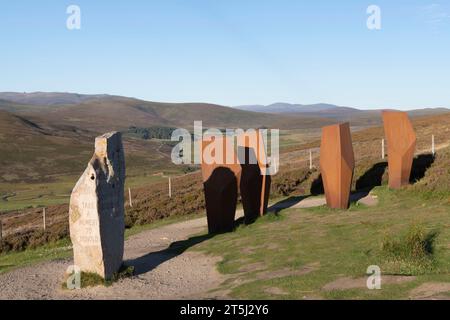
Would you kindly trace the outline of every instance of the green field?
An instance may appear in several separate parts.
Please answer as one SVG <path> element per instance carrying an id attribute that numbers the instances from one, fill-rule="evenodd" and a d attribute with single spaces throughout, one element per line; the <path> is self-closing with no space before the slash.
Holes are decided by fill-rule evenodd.
<path id="1" fill-rule="evenodd" d="M 49 183 L 18 183 L 14 184 L 6 183 L 0 183 L 0 195 L 5 198 L 0 201 L 0 211 L 6 211 L 23 209 L 28 208 L 45 207 L 60 204 L 65 204 L 69 202 L 71 192 L 77 181 L 79 176 L 57 178 L 57 181 Z M 126 182 L 126 189 L 140 187 L 144 185 L 151 185 L 168 179 L 151 172 L 146 173 L 144 172 L 139 175 L 129 176 Z M 183 174 L 181 170 L 169 172 L 174 175 L 178 175 Z"/>

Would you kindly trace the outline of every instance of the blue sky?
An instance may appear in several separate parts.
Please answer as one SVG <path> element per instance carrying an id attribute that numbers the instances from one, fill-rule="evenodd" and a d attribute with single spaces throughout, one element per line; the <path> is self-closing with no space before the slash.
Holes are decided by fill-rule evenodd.
<path id="1" fill-rule="evenodd" d="M 63 91 L 85 93 L 108 93 L 135 97 L 153 101 L 182 102 L 209 102 L 227 105 L 254 104 L 267 104 L 275 102 L 308 103 L 326 102 L 342 105 L 370 108 L 393 107 L 404 109 L 408 108 L 450 106 L 450 1 L 400 0 L 391 1 L 329 0 L 304 1 L 300 0 L 120 0 L 108 1 L 16 0 L 0 3 L 0 91 Z M 81 30 L 70 31 L 66 27 L 66 8 L 73 3 L 81 8 Z M 366 28 L 367 7 L 374 4 L 381 8 L 382 29 L 376 31 Z"/>

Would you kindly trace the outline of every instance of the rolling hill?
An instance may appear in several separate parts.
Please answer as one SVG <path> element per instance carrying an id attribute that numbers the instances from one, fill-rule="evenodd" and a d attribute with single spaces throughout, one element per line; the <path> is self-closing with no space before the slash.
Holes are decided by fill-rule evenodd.
<path id="1" fill-rule="evenodd" d="M 56 175 L 75 173 L 74 169 L 80 168 L 83 165 L 81 159 L 89 157 L 91 147 L 89 143 L 89 135 L 84 132 L 80 132 L 61 130 L 56 128 L 42 127 L 34 122 L 17 115 L 2 111 L 0 111 L 0 148 L 1 152 L 0 163 L 0 182 L 37 181 L 41 182 L 52 181 Z"/>
<path id="2" fill-rule="evenodd" d="M 267 106 L 244 106 L 231 108 L 214 104 L 202 103 L 168 103 L 144 101 L 132 98 L 108 95 L 85 95 L 73 93 L 0 93 L 0 109 L 9 112 L 20 115 L 42 126 L 62 127 L 69 127 L 96 132 L 101 132 L 115 130 L 125 130 L 131 127 L 147 127 L 156 126 L 192 128 L 194 121 L 202 120 L 205 127 L 231 128 L 255 128 L 262 127 L 286 129 L 303 129 L 318 128 L 331 123 L 349 121 L 353 127 L 365 127 L 381 124 L 380 110 L 361 110 L 354 108 L 338 106 L 324 103 L 309 105 L 278 103 Z M 449 109 L 441 108 L 432 109 L 428 108 L 410 111 L 412 117 L 432 115 L 449 112 Z"/>
<path id="3" fill-rule="evenodd" d="M 7 189 L 19 183 L 42 183 L 57 182 L 60 178 L 77 177 L 81 172 L 92 155 L 94 138 L 98 133 L 65 125 L 52 126 L 48 124 L 42 125 L 21 116 L 0 110 L 0 194 Z M 127 151 L 126 159 L 132 168 L 128 175 L 141 174 L 153 170 L 171 169 L 171 163 L 167 161 L 170 157 L 170 148 L 157 141 L 145 140 L 124 137 L 124 147 Z"/>
<path id="4" fill-rule="evenodd" d="M 56 105 L 79 104 L 85 102 L 94 100 L 98 100 L 113 99 L 114 96 L 102 94 L 94 95 L 88 95 L 73 93 L 45 92 L 22 93 L 8 92 L 0 92 L 0 100 L 9 101 L 21 105 L 52 106 Z"/>
<path id="5" fill-rule="evenodd" d="M 237 128 L 259 127 L 263 126 L 279 128 L 317 128 L 334 120 L 308 117 L 293 117 L 286 115 L 273 115 L 242 111 L 212 104 L 190 103 L 179 104 L 148 102 L 131 98 L 99 95 L 87 96 L 72 94 L 16 94 L 0 94 L 0 196 L 18 194 L 19 189 L 28 189 L 29 185 L 52 184 L 59 190 L 61 181 L 68 181 L 67 185 L 72 186 L 92 155 L 94 138 L 99 134 L 115 130 L 126 131 L 131 127 L 178 127 L 191 128 L 195 120 L 203 120 L 205 126 Z M 124 141 L 128 170 L 127 175 L 141 180 L 144 176 L 167 170 L 177 172 L 185 169 L 173 166 L 170 160 L 170 146 L 162 141 L 154 140 L 144 140 L 126 135 Z M 4 100 L 6 97 L 15 101 Z"/>
<path id="6" fill-rule="evenodd" d="M 64 125 L 97 132 L 126 129 L 132 126 L 141 127 L 159 126 L 192 128 L 194 121 L 202 120 L 205 127 L 232 128 L 255 128 L 259 127 L 282 128 L 316 128 L 333 122 L 333 120 L 322 117 L 318 118 L 306 115 L 277 115 L 238 110 L 231 108 L 213 104 L 201 103 L 170 103 L 150 102 L 131 98 L 112 96 L 89 96 L 77 95 L 61 96 L 57 94 L 40 95 L 36 98 L 28 98 L 27 94 L 0 94 L 0 110 L 11 112 L 23 116 L 43 125 L 48 124 L 55 126 Z M 67 104 L 56 104 L 61 101 L 65 103 L 79 99 L 83 100 L 81 103 Z M 6 102 L 5 98 L 13 98 L 13 101 Z M 27 104 L 23 102 L 38 103 L 35 105 Z M 50 97 L 55 96 L 54 102 Z"/>
<path id="7" fill-rule="evenodd" d="M 265 126 L 279 128 L 316 128 L 333 121 L 308 117 L 292 117 L 285 115 L 272 115 L 241 111 L 217 105 L 194 103 L 177 104 L 148 102 L 124 97 L 100 96 L 90 99 L 83 97 L 84 102 L 77 104 L 68 104 L 60 105 L 48 100 L 49 95 L 44 95 L 43 101 L 15 99 L 15 102 L 0 99 L 0 211 L 32 205 L 52 204 L 66 201 L 67 196 L 92 155 L 94 138 L 100 134 L 111 131 L 126 131 L 133 126 L 146 128 L 154 126 L 163 127 L 181 127 L 189 129 L 193 126 L 195 120 L 203 120 L 205 127 L 232 128 L 240 127 L 244 128 Z M 188 168 L 173 165 L 170 159 L 171 146 L 160 140 L 145 140 L 126 135 L 124 139 L 127 167 L 127 181 L 133 185 L 139 185 L 143 179 L 151 180 L 154 174 L 162 172 L 180 173 Z M 70 102 L 71 97 L 57 96 L 58 101 Z M 31 102 L 39 104 L 28 104 L 24 102 Z"/>

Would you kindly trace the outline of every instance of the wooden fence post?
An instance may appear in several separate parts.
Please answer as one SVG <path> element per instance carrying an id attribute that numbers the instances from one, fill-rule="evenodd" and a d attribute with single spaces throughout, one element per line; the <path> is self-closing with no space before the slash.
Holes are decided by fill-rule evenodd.
<path id="1" fill-rule="evenodd" d="M 129 188 L 129 201 L 130 207 L 133 207 L 131 193 L 131 188 Z"/>
<path id="2" fill-rule="evenodd" d="M 43 211 L 43 228 L 45 232 L 46 230 L 46 209 L 44 206 Z"/>
<path id="3" fill-rule="evenodd" d="M 277 173 L 278 173 L 280 167 L 279 158 L 275 157 L 273 158 L 274 166 L 274 172 Z"/>
<path id="4" fill-rule="evenodd" d="M 169 177 L 169 183 L 168 181 L 169 185 L 169 198 L 172 198 L 172 188 L 171 181 L 171 177 Z"/>
<path id="5" fill-rule="evenodd" d="M 432 135 L 432 153 L 434 157 L 435 154 L 435 137 L 436 136 Z"/>

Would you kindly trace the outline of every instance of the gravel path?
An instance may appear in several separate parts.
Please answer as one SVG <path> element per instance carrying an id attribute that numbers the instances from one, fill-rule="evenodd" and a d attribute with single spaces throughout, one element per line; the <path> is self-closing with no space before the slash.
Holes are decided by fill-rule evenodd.
<path id="1" fill-rule="evenodd" d="M 62 289 L 64 274 L 68 267 L 72 264 L 72 260 L 51 261 L 19 269 L 0 275 L 0 299 L 170 299 L 227 298 L 224 296 L 216 296 L 208 292 L 212 289 L 216 288 L 226 279 L 216 270 L 216 264 L 220 259 L 194 252 L 188 251 L 177 254 L 166 249 L 171 245 L 178 248 L 184 248 L 207 239 L 202 236 L 186 242 L 188 238 L 205 230 L 206 224 L 206 219 L 202 218 L 164 226 L 157 229 L 145 231 L 128 239 L 125 244 L 125 264 L 135 266 L 136 276 L 119 281 L 108 287 L 97 287 L 71 291 Z"/>
<path id="2" fill-rule="evenodd" d="M 206 234 L 207 218 L 202 218 L 173 224 L 142 232 L 129 238 L 125 243 L 125 264 L 135 266 L 135 276 L 119 281 L 108 287 L 97 287 L 71 291 L 61 289 L 65 272 L 72 263 L 71 259 L 56 261 L 51 261 L 22 268 L 0 275 L 0 299 L 172 299 L 227 299 L 226 293 L 222 291 L 211 291 L 218 288 L 227 278 L 218 272 L 216 266 L 222 258 L 207 256 L 198 252 L 185 250 L 209 238 L 205 236 L 193 237 L 197 234 Z M 323 205 L 325 202 L 324 198 L 286 199 L 268 209 L 275 212 L 287 208 L 304 208 Z M 237 218 L 243 215 L 242 209 L 237 211 Z"/>

